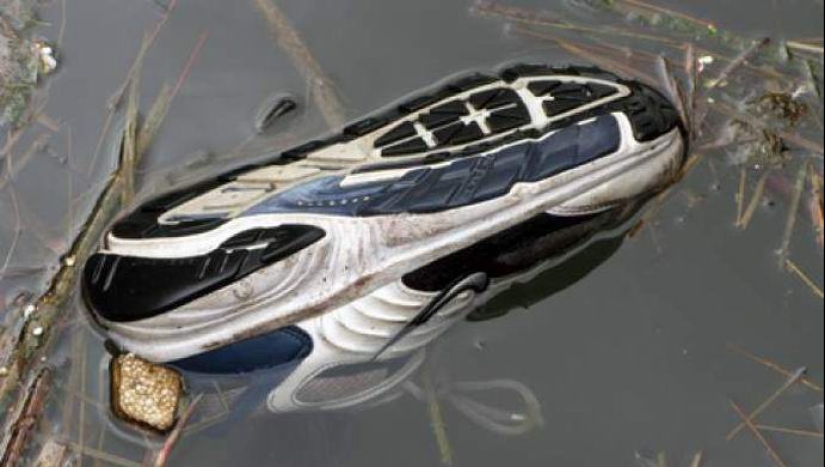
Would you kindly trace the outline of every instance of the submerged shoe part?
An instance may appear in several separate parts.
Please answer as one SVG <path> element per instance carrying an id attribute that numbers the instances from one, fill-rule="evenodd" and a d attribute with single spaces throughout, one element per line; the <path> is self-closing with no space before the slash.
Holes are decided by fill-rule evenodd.
<path id="1" fill-rule="evenodd" d="M 272 164 L 248 168 L 150 201 L 119 221 L 106 238 L 106 247 L 87 262 L 83 279 L 85 296 L 96 319 L 118 345 L 154 361 L 183 359 L 372 300 L 389 287 L 403 287 L 411 294 L 436 294 L 466 274 L 509 270 L 499 264 L 446 259 L 539 216 L 548 215 L 556 219 L 583 219 L 651 193 L 670 183 L 683 161 L 685 146 L 676 111 L 659 93 L 643 85 L 593 69 L 524 66 L 507 69 L 497 77 L 473 75 L 346 128 L 342 134 L 289 151 Z M 442 260 L 441 272 L 426 284 L 402 283 L 402 277 Z M 371 313 L 384 313 L 389 305 L 427 306 L 422 301 L 396 297 L 385 304 L 379 299 Z M 555 229 L 565 222 L 534 222 L 532 230 Z M 457 272 L 462 264 L 474 264 L 480 269 Z M 417 329 L 392 348 L 414 340 Z"/>

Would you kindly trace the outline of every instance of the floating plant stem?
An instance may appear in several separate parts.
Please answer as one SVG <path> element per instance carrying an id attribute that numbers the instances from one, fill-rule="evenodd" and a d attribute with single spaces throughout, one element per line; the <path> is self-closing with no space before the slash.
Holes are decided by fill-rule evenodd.
<path id="1" fill-rule="evenodd" d="M 201 394 L 195 397 L 181 416 L 172 432 L 171 431 L 159 452 L 154 464 L 155 467 L 164 467 L 167 463 L 172 450 L 175 446 L 180 438 L 184 428 L 196 409 L 203 395 Z"/>
<path id="2" fill-rule="evenodd" d="M 793 372 L 772 361 L 758 356 L 741 347 L 732 344 L 728 344 L 729 350 L 739 354 L 759 364 L 766 367 L 787 378 L 791 378 L 794 374 Z M 823 388 L 819 385 L 808 378 L 803 376 L 800 382 L 810 389 L 816 392 L 823 392 Z"/>
<path id="3" fill-rule="evenodd" d="M 712 32 L 717 30 L 716 26 L 711 22 L 673 10 L 655 5 L 639 0 L 617 0 L 626 4 L 645 9 L 658 13 L 674 17 L 692 23 L 696 24 Z"/>
<path id="4" fill-rule="evenodd" d="M 145 467 L 142 463 L 136 462 L 105 452 L 86 446 L 81 446 L 76 443 L 69 443 L 69 446 L 81 454 L 97 459 L 99 459 L 110 464 L 121 467 Z"/>
<path id="5" fill-rule="evenodd" d="M 691 128 L 690 117 L 688 113 L 688 106 L 684 91 L 674 76 L 669 61 L 662 55 L 658 55 L 656 61 L 656 68 L 660 82 L 670 98 L 676 107 L 682 121 L 686 128 Z"/>
<path id="6" fill-rule="evenodd" d="M 825 298 L 825 295 L 820 287 L 791 260 L 787 258 L 786 263 L 786 268 L 798 277 L 808 286 L 812 293 L 821 299 Z"/>
<path id="7" fill-rule="evenodd" d="M 330 128 L 337 128 L 343 126 L 345 119 L 344 107 L 334 89 L 333 81 L 326 74 L 299 34 L 293 27 L 286 16 L 275 3 L 274 0 L 254 0 L 258 9 L 267 23 L 279 47 L 287 53 L 300 72 L 310 84 L 313 98 Z"/>
<path id="8" fill-rule="evenodd" d="M 811 192 L 809 206 L 814 227 L 814 232 L 818 246 L 822 249 L 825 245 L 825 215 L 823 212 L 823 186 L 822 177 L 816 171 L 812 165 L 809 165 Z"/>
<path id="9" fill-rule="evenodd" d="M 744 208 L 743 209 L 744 203 L 745 191 L 747 184 L 747 169 L 741 166 L 740 171 L 739 183 L 737 193 L 735 197 L 736 205 L 736 216 L 735 225 L 738 227 L 742 225 L 742 221 Z"/>
<path id="10" fill-rule="evenodd" d="M 758 181 L 753 195 L 738 224 L 739 227 L 744 230 L 748 228 L 754 216 L 757 209 L 762 201 L 770 172 L 766 170 L 761 176 Z"/>
<path id="11" fill-rule="evenodd" d="M 428 407 L 428 412 L 430 419 L 431 427 L 439 449 L 441 464 L 448 466 L 453 465 L 453 451 L 448 437 L 441 407 L 432 377 L 428 367 L 422 373 L 423 387 L 425 394 Z"/>
<path id="12" fill-rule="evenodd" d="M 822 143 L 812 141 L 797 134 L 782 130 L 770 129 L 765 123 L 750 115 L 737 111 L 726 104 L 716 102 L 713 106 L 713 109 L 729 117 L 743 122 L 756 129 L 773 131 L 778 136 L 787 142 L 817 154 L 821 158 L 825 152 L 825 148 Z"/>
<path id="13" fill-rule="evenodd" d="M 32 431 L 35 425 L 32 421 L 37 420 L 44 409 L 46 402 L 49 387 L 53 377 L 51 368 L 45 367 L 37 374 L 27 386 L 25 393 L 27 395 L 14 419 L 8 420 L 12 423 L 8 427 L 8 438 L 2 439 L 3 443 L 0 447 L 2 451 L 0 455 L 0 465 L 5 466 L 18 465 L 26 447 L 28 440 L 32 435 Z"/>
<path id="14" fill-rule="evenodd" d="M 808 52 L 820 55 L 825 55 L 825 48 L 821 45 L 814 45 L 802 42 L 792 41 L 786 42 L 787 47 L 794 50 Z"/>
<path id="15" fill-rule="evenodd" d="M 746 416 L 744 412 L 734 401 L 730 401 L 731 405 L 741 420 L 742 420 L 743 426 L 747 427 L 765 448 L 772 459 L 781 467 L 787 467 L 787 465 L 778 454 L 761 432 L 756 428 L 751 420 Z"/>
<path id="16" fill-rule="evenodd" d="M 805 161 L 800 167 L 798 171 L 796 182 L 795 182 L 789 207 L 788 217 L 785 228 L 779 253 L 780 268 L 785 267 L 789 254 L 791 241 L 796 223 L 807 176 L 809 162 Z"/>
<path id="17" fill-rule="evenodd" d="M 812 431 L 799 429 L 795 429 L 765 425 L 758 425 L 755 427 L 761 431 L 773 432 L 785 434 L 804 437 L 823 439 L 823 433 Z"/>
<path id="18" fill-rule="evenodd" d="M 569 41 L 545 32 L 538 32 L 521 26 L 515 27 L 515 32 L 530 37 L 556 42 L 565 50 L 569 53 L 578 57 L 607 69 L 612 69 L 627 76 L 651 83 L 656 83 L 655 78 L 637 69 L 622 64 L 611 59 L 592 52 L 585 49 L 584 44 Z"/>
<path id="19" fill-rule="evenodd" d="M 749 47 L 741 53 L 732 61 L 713 79 L 707 82 L 707 87 L 708 91 L 714 89 L 730 77 L 738 68 L 744 64 L 766 45 L 770 43 L 770 39 L 767 37 L 755 42 Z"/>
<path id="20" fill-rule="evenodd" d="M 176 6 L 177 0 L 171 0 L 166 11 L 150 33 L 144 36 L 137 55 L 130 67 L 124 80 L 118 89 L 109 99 L 107 106 L 109 109 L 99 136 L 88 170 L 88 174 L 91 174 L 94 169 L 105 140 L 108 134 L 116 112 L 128 88 L 134 77 L 139 73 L 142 66 L 143 59 L 170 17 Z"/>
<path id="21" fill-rule="evenodd" d="M 803 367 L 797 370 L 786 380 L 784 384 L 761 404 L 752 412 L 746 416 L 743 422 L 738 425 L 728 434 L 726 438 L 728 442 L 732 441 L 739 432 L 753 423 L 759 415 L 772 405 L 774 402 L 790 388 L 799 382 L 806 373 L 807 369 Z"/>

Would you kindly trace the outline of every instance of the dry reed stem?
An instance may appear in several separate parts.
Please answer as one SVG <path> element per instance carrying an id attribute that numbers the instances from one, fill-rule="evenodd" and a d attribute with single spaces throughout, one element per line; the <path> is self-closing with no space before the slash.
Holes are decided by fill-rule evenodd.
<path id="1" fill-rule="evenodd" d="M 447 433 L 443 415 L 433 380 L 428 367 L 422 373 L 423 390 L 425 394 L 428 406 L 428 412 L 432 430 L 436 440 L 440 455 L 440 460 L 443 465 L 449 466 L 453 465 L 453 451 Z"/>
<path id="2" fill-rule="evenodd" d="M 821 299 L 825 299 L 825 294 L 823 294 L 823 290 L 806 274 L 792 261 L 788 258 L 786 261 L 786 268 L 798 277 L 808 286 L 812 293 Z"/>
<path id="3" fill-rule="evenodd" d="M 22 224 L 18 197 L 15 190 L 9 190 L 9 197 L 11 201 L 13 214 L 15 221 L 12 240 L 6 253 L 2 264 L 0 264 L 0 278 L 8 271 L 22 232 Z"/>
<path id="4" fill-rule="evenodd" d="M 693 458 L 691 462 L 690 467 L 701 467 L 703 460 L 703 452 L 699 451 L 701 452 L 696 453 Z"/>
<path id="5" fill-rule="evenodd" d="M 823 433 L 808 430 L 798 429 L 793 429 L 789 428 L 766 425 L 755 425 L 761 431 L 772 432 L 804 437 L 812 438 L 823 439 Z"/>
<path id="6" fill-rule="evenodd" d="M 667 15 L 681 19 L 701 26 L 711 30 L 716 30 L 716 26 L 711 22 L 673 10 L 652 4 L 639 0 L 618 0 L 623 3 L 658 13 Z"/>
<path id="7" fill-rule="evenodd" d="M 808 52 L 820 55 L 825 55 L 825 48 L 820 45 L 814 45 L 802 42 L 793 41 L 786 42 L 787 47 L 794 50 Z"/>
<path id="8" fill-rule="evenodd" d="M 103 146 L 105 140 L 115 116 L 117 110 L 130 84 L 134 77 L 138 72 L 144 57 L 169 19 L 177 4 L 177 0 L 171 0 L 170 4 L 161 18 L 156 24 L 153 30 L 143 38 L 140 48 L 136 57 L 129 69 L 126 76 L 118 89 L 109 99 L 107 105 L 109 109 L 102 128 L 89 166 L 87 175 L 91 175 Z"/>
<path id="9" fill-rule="evenodd" d="M 769 397 L 752 412 L 748 415 L 747 415 L 745 423 L 741 423 L 738 425 L 727 435 L 726 440 L 730 443 L 740 431 L 756 420 L 756 418 L 772 405 L 775 401 L 789 389 L 799 382 L 806 372 L 806 368 L 802 367 L 794 372 L 785 382 L 782 386 Z"/>
<path id="10" fill-rule="evenodd" d="M 766 37 L 760 40 L 755 42 L 737 56 L 724 68 L 720 72 L 716 77 L 707 82 L 707 89 L 708 91 L 712 90 L 728 79 L 737 69 L 743 65 L 760 51 L 762 48 L 770 43 L 770 39 Z"/>
<path id="11" fill-rule="evenodd" d="M 757 209 L 762 201 L 770 172 L 766 170 L 758 180 L 754 193 L 743 214 L 738 225 L 742 229 L 744 230 L 748 228 L 754 216 Z"/>
<path id="12" fill-rule="evenodd" d="M 343 106 L 335 91 L 333 82 L 326 74 L 298 32 L 290 23 L 286 16 L 275 3 L 274 0 L 255 0 L 255 4 L 267 23 L 278 46 L 288 54 L 300 73 L 312 85 L 312 97 L 320 110 L 329 127 L 336 128 L 342 127 L 346 120 Z"/>
<path id="13" fill-rule="evenodd" d="M 611 69 L 627 76 L 651 83 L 655 83 L 656 79 L 649 75 L 635 68 L 630 67 L 598 54 L 591 51 L 586 50 L 587 46 L 581 43 L 576 43 L 545 32 L 539 32 L 519 26 L 514 29 L 516 33 L 535 38 L 555 42 L 566 51 L 571 54 L 607 69 Z"/>
<path id="14" fill-rule="evenodd" d="M 770 456 L 780 467 L 787 467 L 787 465 L 778 454 L 761 432 L 757 429 L 739 406 L 732 400 L 729 402 L 745 426 L 749 429 L 765 448 Z"/>
<path id="15" fill-rule="evenodd" d="M 771 129 L 764 123 L 758 119 L 750 115 L 739 112 L 726 104 L 717 102 L 713 105 L 713 109 L 718 112 L 733 119 L 742 121 L 754 129 L 772 131 L 778 136 L 787 142 L 812 152 L 821 157 L 825 152 L 825 147 L 820 143 L 812 141 L 797 134 L 782 130 Z"/>
<path id="16" fill-rule="evenodd" d="M 809 166 L 810 172 L 810 183 L 811 187 L 810 204 L 811 216 L 813 220 L 814 228 L 814 232 L 818 246 L 821 248 L 825 247 L 825 217 L 823 214 L 823 200 L 822 177 L 818 175 L 813 166 Z"/>
<path id="17" fill-rule="evenodd" d="M 35 138 L 26 150 L 20 157 L 16 165 L 14 162 L 14 155 L 10 152 L 6 157 L 6 170 L 4 175 L 0 180 L 0 191 L 9 183 L 15 180 L 17 176 L 31 161 L 35 155 L 40 152 L 51 137 L 51 133 L 41 133 Z"/>
<path id="18" fill-rule="evenodd" d="M 736 208 L 736 213 L 735 226 L 740 227 L 742 223 L 744 201 L 746 185 L 747 185 L 747 170 L 744 166 L 740 168 L 740 174 L 738 188 L 736 196 L 735 194 Z"/>
<path id="19" fill-rule="evenodd" d="M 14 466 L 19 464 L 36 423 L 45 407 L 49 387 L 54 377 L 50 368 L 45 367 L 31 380 L 25 391 L 26 396 L 16 417 L 8 427 L 7 437 L 4 441 L 3 451 L 0 455 L 0 466 Z"/>
<path id="20" fill-rule="evenodd" d="M 80 454 L 88 456 L 97 459 L 99 459 L 110 464 L 121 467 L 145 467 L 140 463 L 124 458 L 86 446 L 81 446 L 76 443 L 69 443 L 69 446 Z"/>
<path id="21" fill-rule="evenodd" d="M 785 268 L 790 253 L 790 249 L 792 238 L 796 223 L 808 172 L 809 161 L 805 160 L 798 171 L 792 194 L 788 215 L 779 251 L 779 262 L 780 268 Z"/>
<path id="22" fill-rule="evenodd" d="M 186 410 L 181 416 L 172 432 L 170 433 L 159 452 L 154 464 L 155 467 L 164 467 L 167 463 L 172 450 L 180 439 L 184 428 L 194 412 L 203 395 L 204 394 L 198 394 L 189 405 Z"/>
<path id="23" fill-rule="evenodd" d="M 728 349 L 745 357 L 787 378 L 793 377 L 794 373 L 778 364 L 772 361 L 756 355 L 741 347 L 731 344 L 727 344 Z M 805 386 L 816 392 L 823 392 L 823 388 L 819 385 L 808 378 L 803 376 L 800 382 Z"/>

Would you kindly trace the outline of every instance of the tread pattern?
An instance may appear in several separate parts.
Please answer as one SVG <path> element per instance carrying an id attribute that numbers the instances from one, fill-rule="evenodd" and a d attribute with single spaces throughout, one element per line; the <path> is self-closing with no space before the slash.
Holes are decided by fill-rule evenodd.
<path id="1" fill-rule="evenodd" d="M 285 225 L 270 229 L 256 229 L 238 234 L 225 242 L 218 248 L 208 254 L 182 258 L 151 258 L 124 256 L 98 252 L 88 260 L 84 268 L 84 294 L 88 303 L 102 318 L 115 322 L 129 322 L 156 316 L 187 302 L 227 285 L 309 246 L 324 237 L 324 231 L 315 227 L 303 225 Z M 264 248 L 246 248 L 255 245 L 263 244 Z"/>
<path id="2" fill-rule="evenodd" d="M 625 112 L 631 121 L 636 138 L 641 141 L 649 141 L 681 125 L 677 111 L 662 94 L 645 85 L 619 78 L 613 74 L 594 67 L 553 67 L 545 65 L 521 64 L 502 69 L 497 76 L 478 73 L 464 76 L 383 112 L 372 115 L 347 126 L 343 132 L 321 139 L 311 141 L 282 153 L 276 160 L 243 168 L 213 179 L 177 190 L 143 205 L 116 223 L 111 231 L 119 238 L 132 239 L 185 236 L 208 231 L 222 225 L 226 220 L 218 218 L 187 219 L 172 225 L 161 225 L 156 221 L 162 213 L 231 180 L 240 173 L 267 165 L 287 164 L 305 158 L 308 154 L 333 144 L 349 141 L 390 125 L 406 116 L 427 106 L 481 86 L 493 83 L 500 79 L 508 83 L 520 78 L 559 74 L 608 80 L 628 86 L 632 92 L 631 96 L 555 122 L 546 131 L 567 127 L 577 122 L 617 111 Z M 518 96 L 508 87 L 472 94 L 466 103 L 456 100 L 450 101 L 424 114 L 419 121 L 427 131 L 432 130 L 436 146 L 432 147 L 420 136 L 414 124 L 407 121 L 399 123 L 375 141 L 375 147 L 381 149 L 384 157 L 404 156 L 430 152 L 415 164 L 469 157 L 519 139 L 538 137 L 533 130 L 518 130 L 530 123 L 529 114 Z M 587 102 L 605 97 L 614 89 L 593 84 L 572 86 L 549 79 L 531 83 L 528 88 L 535 96 L 551 95 L 558 98 L 545 104 L 547 115 L 558 115 Z M 476 109 L 487 109 L 491 113 L 484 121 L 488 135 L 476 122 L 462 123 L 467 104 Z M 363 170 L 377 170 L 390 164 L 380 164 Z M 459 151 L 453 148 L 460 145 L 464 146 Z"/>
<path id="3" fill-rule="evenodd" d="M 342 176 L 329 177 L 310 182 L 281 193 L 253 209 L 249 214 L 269 212 L 314 212 L 328 214 L 360 216 L 434 212 L 460 207 L 505 195 L 519 181 L 534 182 L 617 151 L 621 137 L 617 120 L 610 114 L 584 124 L 570 126 L 539 141 L 523 142 L 498 151 L 480 156 L 455 159 L 450 164 L 437 168 L 425 167 L 411 170 L 397 180 L 368 183 L 341 187 Z"/>

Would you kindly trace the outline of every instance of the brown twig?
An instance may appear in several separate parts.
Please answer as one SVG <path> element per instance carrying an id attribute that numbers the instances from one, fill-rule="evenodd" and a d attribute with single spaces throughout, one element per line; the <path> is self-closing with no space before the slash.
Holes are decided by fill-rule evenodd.
<path id="1" fill-rule="evenodd" d="M 821 299 L 825 299 L 825 294 L 823 294 L 823 290 L 806 274 L 792 261 L 788 258 L 786 261 L 786 268 L 791 272 L 801 279 L 810 289 L 814 294 Z"/>
<path id="2" fill-rule="evenodd" d="M 755 426 L 761 431 L 773 432 L 797 436 L 813 438 L 823 439 L 823 433 L 807 430 L 786 428 L 767 425 L 759 425 Z"/>
<path id="3" fill-rule="evenodd" d="M 52 370 L 46 366 L 38 373 L 24 391 L 26 398 L 17 417 L 10 426 L 8 441 L 4 444 L 5 448 L 0 459 L 0 466 L 13 466 L 18 464 L 37 421 L 45 406 L 49 386 L 52 380 Z"/>
<path id="4" fill-rule="evenodd" d="M 580 43 L 576 43 L 548 33 L 537 32 L 522 26 L 518 26 L 513 30 L 517 33 L 530 37 L 557 42 L 565 51 L 582 59 L 598 65 L 604 68 L 614 70 L 629 77 L 635 78 L 650 83 L 656 83 L 655 78 L 635 68 L 630 67 L 598 54 L 586 49 L 585 45 Z"/>
<path id="5" fill-rule="evenodd" d="M 768 128 L 766 124 L 754 117 L 737 111 L 726 104 L 718 102 L 712 106 L 714 110 L 733 119 L 741 121 L 755 129 L 773 131 L 778 136 L 787 142 L 822 156 L 825 152 L 825 147 L 820 143 L 812 141 L 801 136 L 787 131 Z"/>
<path id="6" fill-rule="evenodd" d="M 12 240 L 6 253 L 2 264 L 0 264 L 0 274 L 5 275 L 9 268 L 22 232 L 22 226 L 19 203 L 16 191 L 12 189 L 9 192 L 9 196 L 11 200 L 12 209 L 15 221 L 13 232 Z"/>
<path id="7" fill-rule="evenodd" d="M 326 74 L 299 34 L 290 23 L 287 17 L 272 0 L 255 0 L 255 4 L 265 19 L 279 47 L 287 53 L 300 72 L 312 87 L 312 95 L 324 118 L 331 128 L 341 127 L 345 121 L 344 107 L 335 91 L 333 82 Z"/>
<path id="8" fill-rule="evenodd" d="M 794 374 L 793 372 L 770 360 L 758 356 L 741 347 L 732 344 L 728 344 L 729 350 L 739 354 L 787 378 L 791 378 Z M 816 392 L 823 392 L 823 388 L 819 385 L 808 378 L 803 376 L 803 377 L 800 381 L 803 385 Z"/>
<path id="9" fill-rule="evenodd" d="M 809 166 L 810 172 L 810 180 L 811 190 L 809 206 L 811 213 L 811 218 L 813 219 L 814 231 L 817 243 L 820 248 L 825 247 L 825 217 L 823 214 L 823 201 L 822 178 L 816 171 L 813 166 Z"/>
<path id="10" fill-rule="evenodd" d="M 199 394 L 189 405 L 186 410 L 181 416 L 172 432 L 170 433 L 159 452 L 154 464 L 155 467 L 161 467 L 165 466 L 167 462 L 172 450 L 175 446 L 180 438 L 184 427 L 194 412 L 203 395 Z"/>
<path id="11" fill-rule="evenodd" d="M 738 226 L 744 230 L 748 228 L 763 197 L 767 183 L 768 177 L 770 173 L 769 171 L 765 171 L 761 176 L 757 183 L 754 193 L 746 209 L 739 222 Z"/>
<path id="12" fill-rule="evenodd" d="M 742 219 L 744 210 L 744 203 L 745 191 L 747 183 L 747 169 L 741 166 L 740 171 L 739 183 L 737 193 L 735 196 L 736 206 L 736 215 L 735 226 L 739 227 L 742 223 Z"/>
<path id="13" fill-rule="evenodd" d="M 751 420 L 747 417 L 743 411 L 735 402 L 731 400 L 730 403 L 733 408 L 742 421 L 743 425 L 749 429 L 765 448 L 769 454 L 780 467 L 787 467 L 787 465 L 778 454 L 764 436 L 754 425 Z"/>
<path id="14" fill-rule="evenodd" d="M 151 107 L 137 135 L 135 153 L 135 164 L 139 164 L 155 137 L 167 113 L 172 102 L 179 93 L 189 76 L 196 60 L 203 48 L 208 37 L 208 32 L 204 32 L 200 36 L 180 74 L 173 88 L 164 86 L 159 93 Z"/>
<path id="15" fill-rule="evenodd" d="M 110 97 L 107 105 L 109 109 L 95 147 L 88 170 L 89 175 L 93 171 L 107 135 L 114 120 L 115 114 L 134 76 L 138 73 L 145 55 L 151 47 L 159 34 L 175 9 L 177 0 L 171 0 L 171 1 L 166 11 L 150 33 L 145 36 L 141 43 L 139 51 L 135 59 L 131 65 L 124 80 L 114 94 Z"/>
<path id="16" fill-rule="evenodd" d="M 790 252 L 790 247 L 793 234 L 796 223 L 808 172 L 809 161 L 804 161 L 800 167 L 797 176 L 789 206 L 788 218 L 785 227 L 779 252 L 779 262 L 780 268 L 785 268 Z"/>
<path id="17" fill-rule="evenodd" d="M 726 438 L 728 442 L 734 439 L 737 434 L 743 429 L 756 420 L 757 417 L 768 408 L 783 394 L 790 388 L 799 382 L 805 374 L 807 370 L 803 367 L 795 371 L 786 381 L 783 385 L 747 416 L 745 422 L 738 425 L 728 434 Z"/>
<path id="18" fill-rule="evenodd" d="M 712 90 L 729 78 L 736 70 L 750 59 L 765 46 L 770 43 L 770 38 L 766 37 L 754 43 L 735 58 L 713 79 L 707 82 L 707 87 L 708 91 Z"/>
<path id="19" fill-rule="evenodd" d="M 708 21 L 673 10 L 648 3 L 641 0 L 621 0 L 623 3 L 654 12 L 674 17 L 699 25 L 712 31 L 716 31 L 716 26 L 712 23 Z"/>

